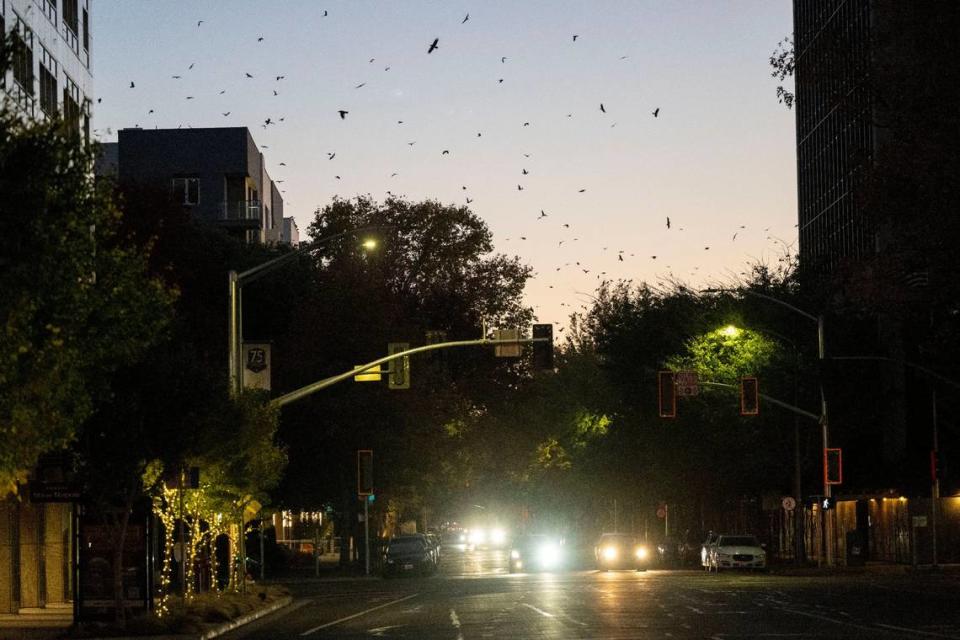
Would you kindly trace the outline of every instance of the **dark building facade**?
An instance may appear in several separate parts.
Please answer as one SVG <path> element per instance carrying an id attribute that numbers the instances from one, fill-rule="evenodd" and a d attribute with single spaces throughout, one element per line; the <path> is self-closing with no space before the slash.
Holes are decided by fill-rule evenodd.
<path id="1" fill-rule="evenodd" d="M 115 173 L 120 185 L 168 189 L 174 203 L 187 208 L 195 219 L 220 225 L 236 233 L 249 242 L 280 242 L 284 204 L 279 190 L 267 172 L 264 158 L 247 128 L 231 128 L 175 129 L 154 130 L 124 129 L 119 131 L 117 143 L 105 145 L 97 170 L 99 175 Z"/>
<path id="2" fill-rule="evenodd" d="M 794 24 L 798 185 L 798 221 L 801 261 L 822 273 L 834 271 L 845 258 L 860 259 L 876 251 L 875 230 L 856 197 L 856 188 L 862 184 L 873 157 L 875 145 L 871 93 L 869 83 L 871 23 L 874 14 L 871 0 L 796 0 L 794 4 Z"/>
<path id="3" fill-rule="evenodd" d="M 943 497 L 960 490 L 960 432 L 941 428 L 960 421 L 960 388 L 955 364 L 960 352 L 960 263 L 954 258 L 960 246 L 960 117 L 956 106 L 960 93 L 960 76 L 956 64 L 960 51 L 960 2 L 941 0 L 914 2 L 895 0 L 794 0 L 794 69 L 797 148 L 799 253 L 802 285 L 827 315 L 827 351 L 834 356 L 870 356 L 873 360 L 830 363 L 828 393 L 831 403 L 831 445 L 844 447 L 845 481 L 838 493 L 859 494 L 857 512 L 849 525 L 869 535 L 871 554 L 876 553 L 875 532 L 866 514 L 874 501 L 865 497 L 884 490 L 928 501 L 931 494 L 931 448 L 938 447 Z M 917 546 L 929 549 L 929 531 L 923 531 Z M 960 545 L 952 545 L 953 558 L 960 556 Z"/>

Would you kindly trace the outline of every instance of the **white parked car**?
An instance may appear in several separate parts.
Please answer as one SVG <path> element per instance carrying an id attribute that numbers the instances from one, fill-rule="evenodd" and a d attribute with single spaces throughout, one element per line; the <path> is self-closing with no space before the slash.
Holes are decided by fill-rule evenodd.
<path id="1" fill-rule="evenodd" d="M 743 569 L 766 570 L 766 551 L 753 535 L 720 535 L 715 542 L 707 549 L 708 557 L 708 570 L 719 571 L 726 569 Z"/>

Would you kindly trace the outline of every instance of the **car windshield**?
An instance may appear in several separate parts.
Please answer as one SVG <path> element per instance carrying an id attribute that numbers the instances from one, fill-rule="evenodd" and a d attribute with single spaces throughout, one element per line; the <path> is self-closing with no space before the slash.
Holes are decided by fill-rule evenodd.
<path id="1" fill-rule="evenodd" d="M 412 553 L 420 551 L 424 548 L 424 543 L 422 539 L 417 538 L 393 539 L 388 548 L 388 553 L 400 554 L 405 553 Z"/>
<path id="2" fill-rule="evenodd" d="M 631 536 L 620 534 L 616 534 L 612 535 L 606 535 L 602 536 L 599 544 L 604 545 L 610 545 L 627 546 L 635 543 L 635 539 Z"/>
<path id="3" fill-rule="evenodd" d="M 759 546 L 755 537 L 751 536 L 725 536 L 719 539 L 719 546 Z"/>

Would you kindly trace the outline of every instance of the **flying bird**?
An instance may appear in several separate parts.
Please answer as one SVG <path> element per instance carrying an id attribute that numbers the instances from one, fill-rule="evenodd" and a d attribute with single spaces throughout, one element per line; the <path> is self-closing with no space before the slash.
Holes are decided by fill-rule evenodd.
<path id="1" fill-rule="evenodd" d="M 575 42 L 577 40 L 578 36 L 579 35 L 574 34 L 572 37 L 572 40 Z"/>
<path id="2" fill-rule="evenodd" d="M 261 42 L 264 41 L 264 37 L 261 36 L 257 38 L 257 42 Z"/>
<path id="3" fill-rule="evenodd" d="M 523 125 L 525 127 L 530 125 L 530 123 L 528 122 L 524 122 Z"/>
<path id="4" fill-rule="evenodd" d="M 228 112 L 221 113 L 224 117 L 229 116 L 231 112 L 229 110 Z"/>
<path id="5" fill-rule="evenodd" d="M 543 218 L 548 217 L 548 214 L 545 213 L 544 210 L 541 209 L 540 214 L 537 218 L 537 220 L 539 220 Z"/>
<path id="6" fill-rule="evenodd" d="M 587 190 L 585 188 L 583 189 L 581 189 L 577 192 L 579 193 L 583 193 Z"/>
<path id="7" fill-rule="evenodd" d="M 460 23 L 462 24 L 466 23 L 469 19 L 470 16 L 468 12 Z"/>
<path id="8" fill-rule="evenodd" d="M 506 56 L 502 56 L 501 59 L 501 63 L 505 63 L 505 62 L 507 58 Z"/>
<path id="9" fill-rule="evenodd" d="M 192 70 L 195 65 L 195 63 L 191 63 L 188 67 L 188 70 Z"/>
<path id="10" fill-rule="evenodd" d="M 601 112 L 606 113 L 605 107 L 604 107 L 603 103 L 600 103 L 600 108 Z"/>
<path id="11" fill-rule="evenodd" d="M 669 229 L 671 228 L 671 222 L 670 217 L 666 217 L 666 228 Z"/>
<path id="12" fill-rule="evenodd" d="M 273 122 L 271 118 L 267 118 L 264 123 L 264 127 L 265 127 L 274 123 Z"/>
<path id="13" fill-rule="evenodd" d="M 203 20 L 199 20 L 197 23 L 197 27 L 199 28 L 199 26 L 205 21 Z"/>
<path id="14" fill-rule="evenodd" d="M 132 81 L 131 80 L 129 87 L 130 89 L 135 88 L 135 83 Z"/>
<path id="15" fill-rule="evenodd" d="M 150 109 L 148 112 L 148 114 L 152 114 L 154 113 L 154 109 Z"/>
<path id="16" fill-rule="evenodd" d="M 173 74 L 172 79 L 180 79 L 183 77 L 179 75 L 174 75 Z"/>
<path id="17" fill-rule="evenodd" d="M 355 89 L 358 89 L 363 87 L 367 83 L 363 82 L 365 83 L 361 83 L 355 86 Z"/>
<path id="18" fill-rule="evenodd" d="M 285 162 L 281 162 L 280 161 L 279 166 L 287 166 Z"/>
<path id="19" fill-rule="evenodd" d="M 273 90 L 273 96 L 278 96 L 278 92 L 275 90 Z"/>
<path id="20" fill-rule="evenodd" d="M 219 95 L 222 95 L 226 93 L 226 90 L 221 90 L 219 93 Z"/>
<path id="21" fill-rule="evenodd" d="M 660 109 L 658 106 L 652 113 L 652 115 L 657 119 Z"/>
<path id="22" fill-rule="evenodd" d="M 738 234 L 738 232 L 736 232 L 733 234 L 732 241 L 736 241 L 735 240 Z"/>
<path id="23" fill-rule="evenodd" d="M 442 155 L 449 155 L 449 150 L 443 150 L 441 154 Z"/>
<path id="24" fill-rule="evenodd" d="M 625 261 L 624 260 L 622 254 L 618 254 L 618 260 L 621 262 Z"/>
<path id="25" fill-rule="evenodd" d="M 434 50 L 438 48 L 438 38 L 435 38 L 433 42 L 430 45 L 427 53 L 429 54 L 433 52 Z"/>
<path id="26" fill-rule="evenodd" d="M 345 120 L 345 116 L 350 112 L 346 110 L 338 110 L 338 112 L 342 120 Z"/>
<path id="27" fill-rule="evenodd" d="M 253 77 L 250 73 L 246 72 L 245 71 L 245 76 L 248 78 L 253 78 Z"/>
<path id="28" fill-rule="evenodd" d="M 517 184 L 518 191 L 522 191 L 523 189 L 523 187 L 522 186 L 518 184 L 518 186 Z"/>
<path id="29" fill-rule="evenodd" d="M 524 167 L 522 170 L 522 175 L 527 175 L 530 173 Z"/>
<path id="30" fill-rule="evenodd" d="M 187 96 L 186 98 L 187 100 L 191 100 L 195 98 L 192 96 Z"/>
<path id="31" fill-rule="evenodd" d="M 562 226 L 565 228 L 569 228 L 571 226 L 567 223 L 564 223 Z"/>
<path id="32" fill-rule="evenodd" d="M 328 160 L 332 160 L 335 157 L 336 153 L 337 152 L 328 152 Z"/>
<path id="33" fill-rule="evenodd" d="M 473 202 L 473 199 L 469 198 L 466 198 L 466 203 L 469 204 Z"/>
<path id="34" fill-rule="evenodd" d="M 285 79 L 285 75 L 278 75 L 280 76 L 276 76 L 276 81 L 279 81 Z"/>

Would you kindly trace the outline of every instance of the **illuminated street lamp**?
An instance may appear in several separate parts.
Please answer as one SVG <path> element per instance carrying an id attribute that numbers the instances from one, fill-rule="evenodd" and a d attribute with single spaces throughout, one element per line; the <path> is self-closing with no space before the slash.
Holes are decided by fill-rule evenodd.
<path id="1" fill-rule="evenodd" d="M 820 370 L 823 370 L 823 362 L 826 358 L 824 328 L 824 319 L 823 314 L 816 316 L 780 299 L 749 289 L 710 288 L 701 290 L 701 293 L 734 293 L 761 298 L 780 305 L 816 323 L 817 327 L 818 358 L 821 362 Z M 818 381 L 821 403 L 820 421 L 822 429 L 822 447 L 825 452 L 829 446 L 829 428 L 827 402 L 824 390 L 823 376 L 821 372 Z M 826 551 L 826 566 L 833 566 L 833 524 L 831 516 L 828 511 L 825 515 Z M 824 499 L 832 496 L 832 487 L 828 482 L 828 478 L 826 470 L 826 461 L 824 458 L 823 491 Z"/>
<path id="2" fill-rule="evenodd" d="M 342 232 L 325 237 L 310 243 L 301 244 L 298 248 L 278 257 L 239 273 L 234 270 L 229 271 L 228 278 L 228 366 L 230 389 L 232 396 L 240 395 L 242 366 L 240 355 L 242 340 L 242 287 L 262 277 L 268 273 L 292 261 L 302 254 L 315 250 L 333 240 L 350 235 L 359 235 L 389 227 L 391 225 L 377 225 L 363 227 Z M 362 242 L 362 247 L 367 250 L 377 249 L 378 244 L 375 238 L 369 237 Z"/>

